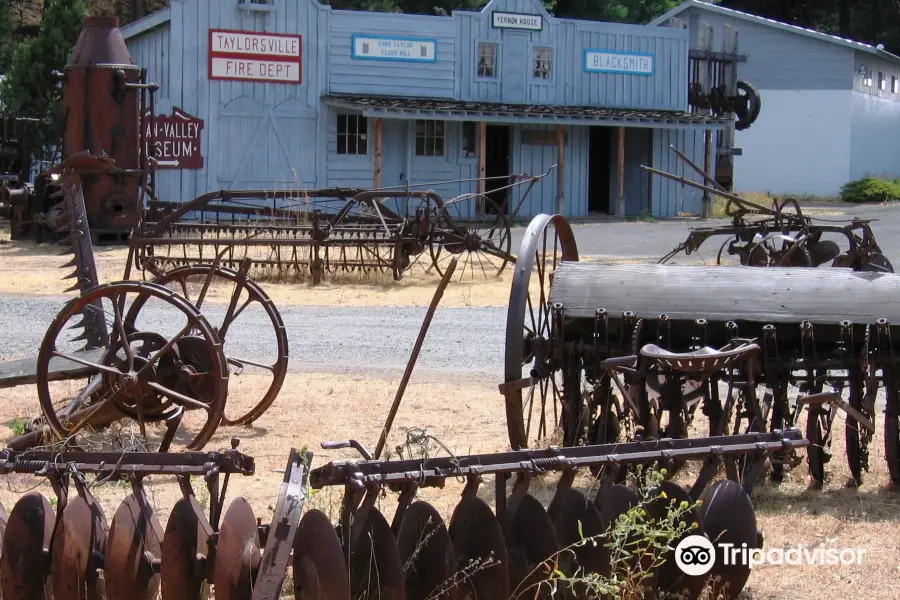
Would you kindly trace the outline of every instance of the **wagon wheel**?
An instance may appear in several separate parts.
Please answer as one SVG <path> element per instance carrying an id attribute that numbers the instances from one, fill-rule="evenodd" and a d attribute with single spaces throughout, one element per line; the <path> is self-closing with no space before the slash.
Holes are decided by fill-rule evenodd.
<path id="1" fill-rule="evenodd" d="M 288 341 L 285 327 L 276 306 L 256 282 L 232 269 L 216 267 L 211 278 L 212 266 L 197 265 L 178 268 L 160 275 L 152 282 L 166 287 L 183 296 L 200 312 L 205 302 L 213 304 L 213 296 L 221 292 L 221 298 L 227 308 L 220 316 L 207 315 L 222 342 L 230 374 L 247 374 L 252 383 L 258 375 L 264 385 L 260 400 L 247 411 L 244 407 L 227 410 L 222 419 L 222 425 L 248 425 L 259 418 L 272 404 L 280 391 L 287 373 L 288 359 Z M 235 343 L 229 344 L 229 340 L 252 339 L 255 346 L 261 346 L 266 359 L 258 361 L 241 358 Z M 133 326 L 147 298 L 139 297 L 133 303 L 125 318 L 126 329 Z M 244 396 L 236 386 L 239 382 L 231 379 L 232 397 Z M 234 332 L 229 339 L 228 332 Z M 237 321 L 243 315 L 245 319 Z"/>
<path id="2" fill-rule="evenodd" d="M 160 444 L 162 450 L 168 445 L 184 411 L 199 411 L 202 415 L 196 435 L 185 445 L 189 449 L 201 449 L 213 435 L 222 417 L 228 389 L 228 369 L 222 346 L 214 329 L 198 310 L 186 300 L 168 289 L 152 283 L 127 281 L 101 285 L 68 302 L 49 327 L 40 348 L 36 369 L 39 401 L 49 429 L 62 439 L 105 427 L 122 418 L 130 418 L 138 423 L 141 437 L 148 441 L 146 424 L 165 420 L 173 425 Z M 82 317 L 85 309 L 102 313 L 109 332 L 104 348 L 78 348 L 74 345 L 85 337 L 66 338 L 65 332 L 73 327 L 72 321 Z M 90 380 L 85 387 L 72 390 L 72 381 L 52 381 L 51 360 L 55 365 L 67 360 L 83 368 L 82 375 Z M 135 301 L 153 302 L 146 310 L 148 324 L 137 323 L 127 327 L 124 317 L 129 297 Z"/>
<path id="3" fill-rule="evenodd" d="M 884 428 L 885 444 L 885 458 L 887 462 L 891 481 L 895 486 L 900 485 L 900 388 L 900 373 L 895 366 L 884 366 L 883 371 L 883 377 L 886 394 L 886 403 Z"/>
<path id="4" fill-rule="evenodd" d="M 460 274 L 460 281 L 467 278 L 473 280 L 480 275 L 486 279 L 500 276 L 508 263 L 513 261 L 510 253 L 511 233 L 507 217 L 494 201 L 486 196 L 480 195 L 472 199 L 483 204 L 483 210 L 471 221 L 466 221 L 463 206 L 473 206 L 474 202 L 453 202 L 439 208 L 432 238 L 429 244 L 429 251 L 432 263 L 438 274 L 443 276 L 452 257 L 466 252 L 466 257 L 460 259 L 457 269 Z"/>
<path id="5" fill-rule="evenodd" d="M 868 446 L 873 434 L 851 415 L 847 413 L 845 423 L 845 444 L 847 460 L 851 475 L 848 485 L 857 486 L 862 483 L 862 472 L 870 470 L 868 461 L 869 455 Z M 848 370 L 849 380 L 849 405 L 862 413 L 874 422 L 874 416 L 866 404 L 866 397 L 865 378 L 862 366 L 854 363 Z M 875 381 L 876 390 L 871 390 L 873 398 L 877 390 L 877 381 Z"/>
<path id="6" fill-rule="evenodd" d="M 505 383 L 500 387 L 506 402 L 507 424 L 511 448 L 518 449 L 528 447 L 535 439 L 545 439 L 554 432 L 559 423 L 559 416 L 562 405 L 561 365 L 556 365 L 551 356 L 552 312 L 549 300 L 549 289 L 559 261 L 578 261 L 578 251 L 571 227 L 563 216 L 542 214 L 533 219 L 526 231 L 519 252 L 512 284 L 507 318 L 505 360 Z M 534 414 L 537 407 L 540 411 L 539 415 Z"/>
<path id="7" fill-rule="evenodd" d="M 789 256 L 787 254 L 793 244 L 781 234 L 773 233 L 766 236 L 758 242 L 749 246 L 746 264 L 750 266 L 780 266 L 813 267 L 813 263 L 807 243 L 804 241 L 798 244 L 797 248 L 792 251 Z M 779 249 L 777 241 L 782 241 Z"/>

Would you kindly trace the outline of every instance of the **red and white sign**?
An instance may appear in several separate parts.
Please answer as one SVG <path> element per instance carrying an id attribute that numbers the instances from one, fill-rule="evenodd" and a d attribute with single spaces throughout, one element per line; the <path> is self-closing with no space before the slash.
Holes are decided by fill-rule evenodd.
<path id="1" fill-rule="evenodd" d="M 215 80 L 262 81 L 298 84 L 302 82 L 302 37 L 298 35 L 264 33 L 215 29 L 209 31 L 209 78 Z"/>
<path id="2" fill-rule="evenodd" d="M 175 105 L 171 115 L 156 115 L 154 121 L 149 120 L 150 115 L 149 110 L 145 115 L 147 122 L 145 134 L 146 143 L 145 150 L 145 156 L 151 156 L 164 163 L 156 168 L 163 169 L 167 168 L 182 169 L 202 169 L 204 164 L 203 156 L 201 150 L 201 131 L 204 127 L 204 121 L 189 114 Z M 154 140 L 151 153 L 150 140 Z M 171 166 L 172 162 L 178 166 Z"/>

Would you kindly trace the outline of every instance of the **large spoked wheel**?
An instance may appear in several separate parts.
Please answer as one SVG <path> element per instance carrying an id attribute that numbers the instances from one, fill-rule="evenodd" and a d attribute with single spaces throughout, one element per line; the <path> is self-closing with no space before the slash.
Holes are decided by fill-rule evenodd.
<path id="1" fill-rule="evenodd" d="M 251 279 L 231 269 L 204 265 L 194 265 L 171 270 L 154 279 L 153 283 L 169 288 L 186 299 L 200 312 L 206 306 L 204 315 L 213 325 L 223 345 L 229 370 L 232 375 L 246 374 L 248 386 L 245 394 L 240 388 L 241 381 L 231 379 L 232 396 L 239 401 L 230 403 L 222 419 L 222 425 L 248 425 L 259 418 L 272 404 L 280 391 L 287 373 L 288 361 L 288 341 L 285 326 L 275 305 L 258 284 Z M 145 303 L 145 298 L 137 298 L 125 318 L 126 327 L 132 327 Z M 237 345 L 230 340 L 251 341 L 255 353 L 260 355 L 253 360 L 241 357 Z M 259 389 L 263 390 L 261 399 L 249 408 L 239 399 L 259 397 Z M 213 307 L 216 301 L 224 301 L 225 306 Z"/>
<path id="2" fill-rule="evenodd" d="M 530 448 L 536 441 L 548 439 L 558 429 L 563 403 L 562 365 L 556 365 L 551 355 L 552 313 L 549 297 L 551 283 L 558 264 L 563 261 L 578 261 L 578 253 L 572 229 L 563 216 L 541 214 L 533 219 L 525 233 L 516 262 L 507 317 L 504 390 L 509 438 L 512 449 Z M 567 366 L 580 370 L 580 364 Z"/>
<path id="3" fill-rule="evenodd" d="M 456 270 L 459 274 L 460 280 L 482 278 L 487 279 L 500 276 L 511 259 L 510 251 L 511 235 L 508 219 L 501 209 L 487 196 L 479 195 L 466 202 L 450 202 L 439 208 L 433 237 L 429 245 L 429 251 L 432 263 L 438 274 L 443 276 L 450 262 L 455 255 L 466 254 L 460 258 Z M 482 209 L 478 215 L 468 220 L 464 214 L 467 205 L 473 206 L 478 202 Z"/>
<path id="4" fill-rule="evenodd" d="M 62 440 L 69 440 L 77 434 L 103 428 L 122 418 L 136 420 L 144 440 L 149 442 L 146 424 L 166 420 L 171 426 L 159 447 L 168 446 L 186 410 L 201 413 L 197 434 L 185 444 L 187 449 L 198 450 L 208 442 L 221 421 L 228 390 L 228 370 L 224 353 L 216 331 L 192 304 L 167 288 L 152 283 L 127 281 L 101 285 L 68 302 L 47 330 L 37 358 L 37 388 L 44 419 L 50 430 Z M 73 345 L 86 336 L 67 338 L 67 334 L 84 315 L 84 311 L 99 312 L 107 330 L 104 348 L 77 348 Z M 72 380 L 56 382 L 57 365 L 79 366 L 89 383 L 81 389 L 71 389 Z M 126 324 L 125 317 L 129 299 L 143 301 L 148 323 Z"/>

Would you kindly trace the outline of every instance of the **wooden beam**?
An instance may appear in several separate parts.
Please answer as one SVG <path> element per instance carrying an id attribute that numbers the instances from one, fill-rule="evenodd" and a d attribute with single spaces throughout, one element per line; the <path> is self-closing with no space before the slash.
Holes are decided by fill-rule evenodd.
<path id="1" fill-rule="evenodd" d="M 478 121 L 478 148 L 477 152 L 478 170 L 478 194 L 485 194 L 486 188 L 485 176 L 486 176 L 486 121 Z M 484 213 L 484 202 L 480 197 L 476 204 L 476 213 L 480 215 Z"/>
<path id="2" fill-rule="evenodd" d="M 557 125 L 557 159 L 558 164 L 557 179 L 557 197 L 556 195 L 557 207 L 556 212 L 561 215 L 564 214 L 564 176 L 565 154 L 565 134 L 563 125 Z"/>
<path id="3" fill-rule="evenodd" d="M 715 181 L 711 173 L 711 154 L 712 150 L 711 133 L 711 129 L 706 129 L 704 135 L 704 165 L 703 170 L 706 177 L 704 184 L 711 180 Z M 707 219 L 712 217 L 712 199 L 708 191 L 704 190 L 701 203 L 701 218 Z"/>
<path id="4" fill-rule="evenodd" d="M 620 219 L 624 218 L 625 208 L 624 184 L 625 172 L 625 127 L 618 127 L 618 147 L 617 158 L 618 162 L 617 169 L 617 192 L 616 217 Z"/>
<path id="5" fill-rule="evenodd" d="M 375 122 L 375 143 L 374 166 L 374 186 L 377 190 L 381 188 L 382 172 L 382 142 L 383 120 L 379 117 Z"/>

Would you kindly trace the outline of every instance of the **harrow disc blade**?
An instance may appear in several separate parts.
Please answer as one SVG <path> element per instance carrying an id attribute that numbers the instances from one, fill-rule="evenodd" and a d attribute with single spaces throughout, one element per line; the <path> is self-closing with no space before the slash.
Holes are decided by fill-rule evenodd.
<path id="1" fill-rule="evenodd" d="M 29 492 L 20 498 L 9 515 L 2 543 L 2 554 L 0 554 L 0 591 L 4 600 L 42 600 L 45 596 L 45 579 L 50 545 L 55 522 L 55 514 L 48 500 L 36 492 Z"/>
<path id="2" fill-rule="evenodd" d="M 296 600 L 345 600 L 350 597 L 349 578 L 340 541 L 327 515 L 323 512 L 312 508 L 300 521 L 294 546 L 293 569 L 294 593 Z"/>
<path id="3" fill-rule="evenodd" d="M 459 592 L 459 596 L 464 600 L 509 600 L 509 564 L 505 542 L 500 525 L 490 508 L 483 500 L 475 496 L 464 498 L 457 506 L 451 519 L 449 530 L 457 563 L 455 568 L 466 576 Z"/>
<path id="4" fill-rule="evenodd" d="M 550 513 L 559 546 L 565 548 L 585 539 L 593 538 L 596 544 L 588 542 L 582 546 L 573 548 L 573 553 L 561 555 L 562 570 L 571 576 L 579 567 L 585 572 L 608 576 L 611 570 L 610 555 L 609 551 L 604 545 L 606 541 L 603 535 L 607 528 L 595 504 L 584 494 L 577 490 L 569 488 L 558 491 L 551 505 Z"/>
<path id="5" fill-rule="evenodd" d="M 54 536 L 50 569 L 54 600 L 80 600 L 99 597 L 98 581 L 94 551 L 102 552 L 106 544 L 105 519 L 98 505 L 90 502 L 79 496 L 67 502 Z"/>
<path id="6" fill-rule="evenodd" d="M 658 588 L 688 599 L 697 598 L 708 581 L 709 574 L 698 576 L 690 576 L 683 573 L 676 563 L 674 552 L 668 552 L 665 563 L 658 570 Z M 658 520 L 665 520 L 669 515 L 670 511 L 677 510 L 680 504 L 685 501 L 688 506 L 692 504 L 689 493 L 679 485 L 670 480 L 666 480 L 660 483 L 658 490 L 665 494 L 665 498 L 657 498 L 650 503 L 647 509 L 648 515 Z M 673 549 L 683 539 L 691 535 L 704 535 L 696 509 L 690 509 L 672 524 L 685 523 L 692 528 L 671 542 Z"/>
<path id="7" fill-rule="evenodd" d="M 541 566 L 542 562 L 553 557 L 559 548 L 552 521 L 541 503 L 530 494 L 526 494 L 515 506 L 508 507 L 501 517 L 501 525 L 506 544 L 509 560 L 510 584 L 512 590 L 529 590 L 525 594 L 531 598 L 540 581 L 547 579 L 548 569 Z M 551 597 L 545 593 L 539 597 Z"/>
<path id="8" fill-rule="evenodd" d="M 160 543 L 159 526 L 148 506 L 145 511 L 141 502 L 134 494 L 130 494 L 120 505 L 115 514 L 108 534 L 104 573 L 107 598 L 113 599 L 142 600 L 156 596 L 159 584 L 159 578 L 156 574 L 154 564 L 160 556 Z"/>
<path id="9" fill-rule="evenodd" d="M 404 600 L 404 583 L 399 550 L 389 524 L 381 513 L 375 507 L 362 511 L 355 517 L 350 549 L 349 568 L 351 596 L 355 598 L 378 598 L 382 600 Z"/>
<path id="10" fill-rule="evenodd" d="M 405 567 L 405 588 L 407 600 L 424 600 L 429 597 L 438 600 L 456 600 L 458 593 L 457 586 L 446 583 L 451 581 L 456 569 L 456 562 L 449 533 L 442 518 L 433 506 L 421 500 L 409 505 L 398 532 L 398 544 L 401 562 Z"/>
<path id="11" fill-rule="evenodd" d="M 623 484 L 614 484 L 599 493 L 596 498 L 595 503 L 599 511 L 602 522 L 607 526 L 612 526 L 620 515 L 639 504 L 639 499 L 635 492 Z"/>
<path id="12" fill-rule="evenodd" d="M 163 539 L 160 575 L 162 596 L 167 600 L 196 600 L 201 597 L 201 593 L 206 577 L 206 562 L 208 551 L 207 543 L 211 533 L 211 529 L 196 498 L 191 496 L 180 500 L 174 506 L 168 520 Z"/>
<path id="13" fill-rule="evenodd" d="M 256 519 L 248 502 L 242 497 L 237 497 L 231 503 L 223 519 L 218 538 L 214 574 L 215 596 L 217 600 L 250 600 L 254 581 L 261 557 Z"/>
<path id="14" fill-rule="evenodd" d="M 760 546 L 754 508 L 750 498 L 740 484 L 731 480 L 721 480 L 705 489 L 700 498 L 702 502 L 699 511 L 701 525 L 707 537 L 716 545 L 717 551 L 714 568 L 709 572 L 709 577 L 717 591 L 721 591 L 725 600 L 732 600 L 739 595 L 750 575 L 750 566 L 739 564 L 725 563 L 724 549 L 719 544 L 730 543 L 740 549 L 744 543 L 749 550 Z"/>

